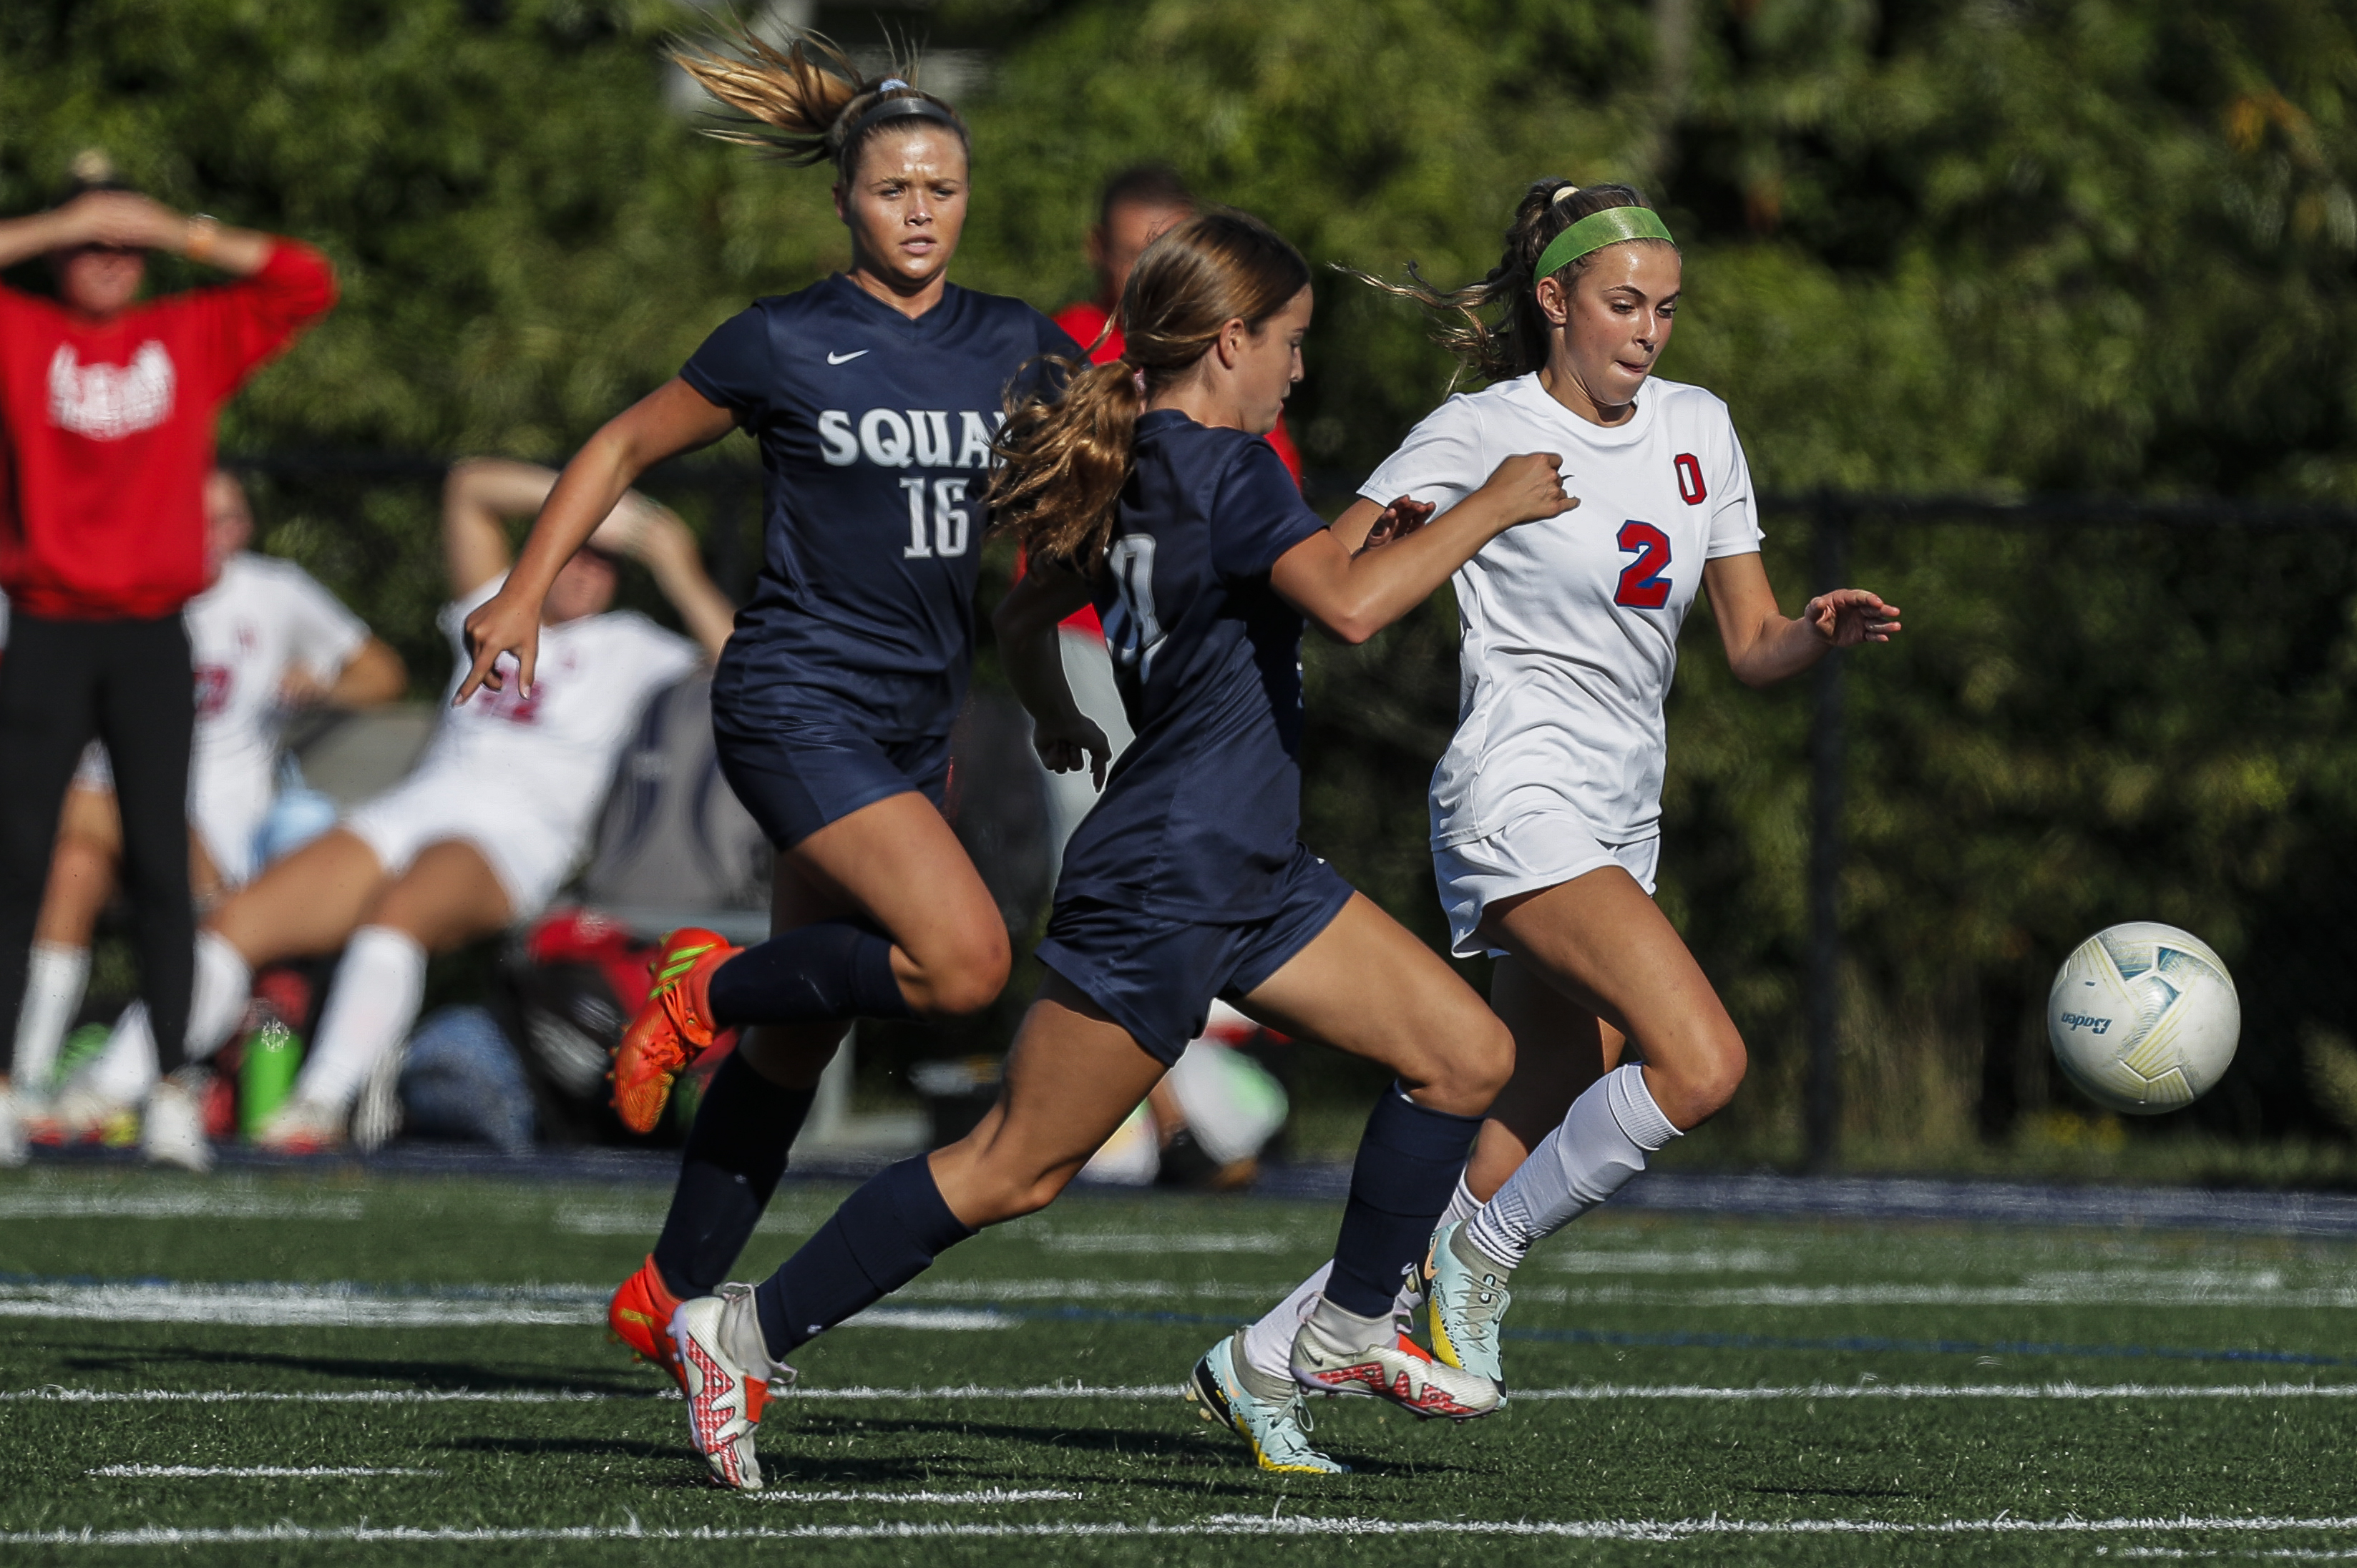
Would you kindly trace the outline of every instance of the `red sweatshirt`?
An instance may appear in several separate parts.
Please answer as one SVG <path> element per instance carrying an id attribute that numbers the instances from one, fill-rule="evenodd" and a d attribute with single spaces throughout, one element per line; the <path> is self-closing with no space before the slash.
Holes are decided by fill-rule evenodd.
<path id="1" fill-rule="evenodd" d="M 1057 325 L 1090 352 L 1092 363 L 1103 364 L 1121 357 L 1125 341 L 1118 322 L 1094 302 L 1080 302 L 1066 306 L 1054 317 Z M 1281 418 L 1265 437 L 1298 486 L 1303 478 L 1300 458 Z M 1101 623 L 1092 606 L 1069 617 L 1063 625 L 1102 632 Z"/>
<path id="2" fill-rule="evenodd" d="M 238 282 L 166 296 L 97 322 L 52 301 L 0 287 L 0 585 L 16 611 L 53 619 L 151 618 L 172 614 L 205 586 L 202 485 L 214 462 L 216 414 L 249 376 L 335 303 L 335 277 L 325 257 L 307 246 L 281 239 L 260 271 Z"/>

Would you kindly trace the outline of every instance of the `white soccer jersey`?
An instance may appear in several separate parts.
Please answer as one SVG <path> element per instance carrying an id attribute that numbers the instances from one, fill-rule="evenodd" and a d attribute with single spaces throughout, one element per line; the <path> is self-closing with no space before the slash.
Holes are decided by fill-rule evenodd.
<path id="1" fill-rule="evenodd" d="M 1561 455 L 1565 486 L 1582 504 L 1553 520 L 1519 524 L 1491 541 L 1453 577 L 1461 622 L 1459 725 L 1431 781 L 1432 844 L 1437 849 L 1494 833 L 1514 820 L 1536 813 L 1568 813 L 1603 844 L 1625 844 L 1657 834 L 1666 747 L 1663 705 L 1675 669 L 1677 635 L 1710 559 L 1758 551 L 1760 532 L 1747 465 L 1723 402 L 1700 388 L 1653 379 L 1641 392 L 1630 420 L 1610 429 L 1579 418 L 1548 394 L 1533 373 L 1447 400 L 1362 486 L 1360 494 L 1382 505 L 1405 493 L 1446 510 L 1480 487 L 1506 456 L 1548 450 Z"/>
<path id="2" fill-rule="evenodd" d="M 283 686 L 298 671 L 320 686 L 329 686 L 370 637 L 369 628 L 300 567 L 287 561 L 241 552 L 229 556 L 215 582 L 183 609 L 195 672 L 197 712 L 190 767 L 189 813 L 221 870 L 233 883 L 250 875 L 253 831 L 270 807 L 284 719 Z"/>
<path id="3" fill-rule="evenodd" d="M 521 811 L 577 847 L 605 794 L 616 762 L 647 699 L 695 669 L 704 659 L 701 648 L 634 612 L 610 612 L 541 628 L 534 684 L 529 698 L 521 693 L 511 656 L 502 654 L 503 691 L 479 690 L 460 708 L 447 706 L 469 665 L 463 646 L 463 618 L 495 594 L 503 575 L 443 610 L 438 623 L 451 639 L 457 666 L 447 689 L 444 716 L 410 783 L 429 777 L 481 802 L 488 820 L 501 811 Z"/>

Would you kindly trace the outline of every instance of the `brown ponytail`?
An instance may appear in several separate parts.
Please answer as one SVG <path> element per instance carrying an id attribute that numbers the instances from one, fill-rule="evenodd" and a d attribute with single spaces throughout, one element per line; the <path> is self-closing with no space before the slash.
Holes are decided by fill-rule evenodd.
<path id="1" fill-rule="evenodd" d="M 971 146 L 964 123 L 946 102 L 899 79 L 916 68 L 894 65 L 881 77 L 866 80 L 840 48 L 820 35 L 806 35 L 782 51 L 747 29 L 734 28 L 724 49 L 682 45 L 669 57 L 712 97 L 746 118 L 709 127 L 706 133 L 723 140 L 761 147 L 791 165 L 833 161 L 841 177 L 851 177 L 861 146 L 880 129 L 928 123 L 945 125 Z M 902 118 L 870 119 L 873 109 L 901 98 L 920 101 L 935 112 Z"/>
<path id="2" fill-rule="evenodd" d="M 1119 499 L 1131 469 L 1135 423 L 1151 396 L 1182 377 L 1210 350 L 1229 321 L 1240 319 L 1255 333 L 1310 283 L 1309 268 L 1297 251 L 1265 223 L 1243 212 L 1212 209 L 1171 228 L 1146 248 L 1131 274 L 1117 310 L 1126 345 L 1121 360 L 1083 368 L 1062 359 L 1047 361 L 1069 377 L 1060 396 L 1011 396 L 998 446 L 1005 462 L 993 482 L 994 527 L 1014 532 L 1028 553 L 1093 574 L 1109 543 Z"/>
<path id="3" fill-rule="evenodd" d="M 1641 192 L 1623 183 L 1578 188 L 1560 178 L 1544 178 L 1532 185 L 1518 206 L 1500 263 L 1480 283 L 1444 292 L 1427 282 L 1411 263 L 1406 284 L 1396 284 L 1354 269 L 1343 269 L 1363 283 L 1418 305 L 1437 318 L 1433 338 L 1459 360 L 1463 369 L 1493 382 L 1541 370 L 1547 359 L 1549 325 L 1537 305 L 1534 271 L 1547 244 L 1578 220 L 1611 208 L 1647 206 Z M 1568 283 L 1593 263 L 1593 252 L 1556 274 Z M 1486 314 L 1501 305 L 1506 308 L 1494 322 Z"/>

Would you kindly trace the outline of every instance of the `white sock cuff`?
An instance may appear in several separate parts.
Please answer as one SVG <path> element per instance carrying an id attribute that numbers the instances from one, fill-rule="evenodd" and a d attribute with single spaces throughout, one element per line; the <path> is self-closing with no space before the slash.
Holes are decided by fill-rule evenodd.
<path id="1" fill-rule="evenodd" d="M 357 928 L 347 945 L 347 961 L 352 961 L 352 954 L 365 954 L 361 961 L 400 962 L 422 972 L 428 959 L 425 948 L 410 935 L 394 928 L 379 925 L 367 925 Z"/>
<path id="2" fill-rule="evenodd" d="M 1672 1140 L 1682 1135 L 1660 1110 L 1645 1084 L 1642 1066 L 1633 1064 L 1619 1068 L 1606 1079 L 1607 1103 L 1617 1124 L 1631 1141 L 1649 1153 L 1660 1150 Z"/>

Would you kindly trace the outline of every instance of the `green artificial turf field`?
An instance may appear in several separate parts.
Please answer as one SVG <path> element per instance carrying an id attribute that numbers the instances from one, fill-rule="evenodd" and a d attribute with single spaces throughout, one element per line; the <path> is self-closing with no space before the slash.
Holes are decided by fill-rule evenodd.
<path id="1" fill-rule="evenodd" d="M 887 1311 L 802 1350 L 803 1391 L 774 1404 L 761 1434 L 769 1492 L 725 1495 L 684 1446 L 683 1405 L 602 1337 L 602 1296 L 645 1251 L 661 1216 L 662 1188 L 368 1176 L 329 1167 L 199 1181 L 55 1166 L 0 1178 L 0 1562 L 1996 1562 L 2357 1553 L 2357 1243 L 2205 1234 L 1599 1215 L 1539 1252 L 1516 1283 L 1507 1411 L 1463 1429 L 1414 1422 L 1361 1401 L 1318 1401 L 1318 1440 L 1356 1469 L 1341 1478 L 1267 1476 L 1175 1393 L 1194 1356 L 1324 1256 L 1338 1206 L 1246 1198 L 1074 1197 L 956 1251 Z M 748 1273 L 774 1264 L 845 1189 L 789 1183 L 748 1258 Z"/>

